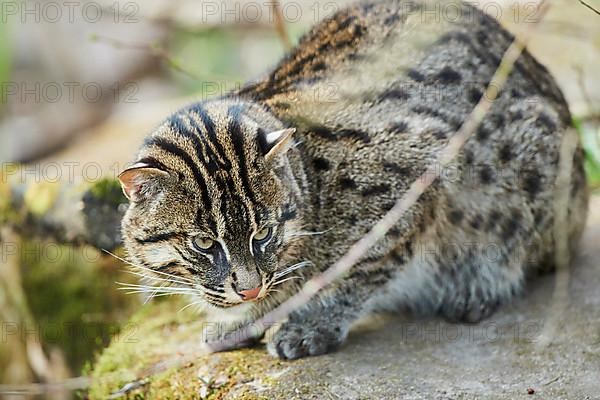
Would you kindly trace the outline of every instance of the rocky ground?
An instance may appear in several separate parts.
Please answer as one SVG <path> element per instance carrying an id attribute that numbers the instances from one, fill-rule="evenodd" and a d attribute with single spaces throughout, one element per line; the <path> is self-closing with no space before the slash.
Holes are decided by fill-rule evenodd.
<path id="1" fill-rule="evenodd" d="M 600 259 L 600 196 L 591 201 L 590 214 L 581 252 L 569 275 L 567 302 L 554 290 L 564 282 L 555 275 L 545 276 L 531 283 L 524 297 L 499 311 L 492 318 L 475 325 L 449 324 L 440 320 L 417 321 L 390 316 L 379 316 L 360 323 L 352 332 L 346 345 L 338 353 L 290 362 L 276 360 L 266 353 L 264 347 L 211 355 L 202 355 L 196 336 L 203 324 L 190 314 L 176 312 L 180 305 L 166 302 L 150 304 L 132 321 L 136 325 L 127 341 L 123 336 L 109 347 L 100 358 L 94 371 L 95 381 L 91 394 L 95 398 L 124 395 L 132 397 L 140 393 L 163 398 L 326 399 L 504 399 L 532 398 L 557 399 L 597 399 L 600 388 L 600 271 L 597 264 Z"/>

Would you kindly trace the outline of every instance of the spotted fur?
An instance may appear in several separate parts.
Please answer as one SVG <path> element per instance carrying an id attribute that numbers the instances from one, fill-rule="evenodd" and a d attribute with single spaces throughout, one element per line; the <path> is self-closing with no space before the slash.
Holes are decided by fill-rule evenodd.
<path id="1" fill-rule="evenodd" d="M 451 22 L 422 17 L 429 4 L 388 0 L 379 2 L 367 1 L 353 6 L 316 25 L 270 74 L 233 94 L 192 105 L 172 115 L 146 139 L 135 164 L 120 177 L 132 202 L 123 222 L 123 237 L 131 262 L 192 287 L 204 302 L 213 306 L 216 319 L 249 323 L 293 294 L 310 277 L 328 268 L 371 228 L 423 172 L 465 120 L 482 95 L 513 37 L 492 19 L 463 4 L 463 20 Z M 503 91 L 456 161 L 346 277 L 323 291 L 282 325 L 271 342 L 270 349 L 284 359 L 328 352 L 343 343 L 352 321 L 369 311 L 385 309 L 405 309 L 419 315 L 440 314 L 452 320 L 476 322 L 519 293 L 527 275 L 551 264 L 554 256 L 553 206 L 560 142 L 571 127 L 569 110 L 559 88 L 544 67 L 525 51 L 517 62 Z M 587 201 L 582 149 L 575 152 L 567 232 L 574 250 L 584 224 Z M 194 247 L 194 237 L 213 238 L 216 250 L 207 254 Z M 251 236 L 266 226 L 272 229 L 270 241 L 257 246 Z M 246 302 L 239 292 L 263 286 L 258 301 Z"/>

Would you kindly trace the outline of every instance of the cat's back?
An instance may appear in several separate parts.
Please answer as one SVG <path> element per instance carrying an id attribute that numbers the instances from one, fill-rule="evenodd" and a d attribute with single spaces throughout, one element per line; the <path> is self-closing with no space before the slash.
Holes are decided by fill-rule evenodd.
<path id="1" fill-rule="evenodd" d="M 297 47 L 270 73 L 261 80 L 242 89 L 241 94 L 268 105 L 280 117 L 308 125 L 322 123 L 326 124 L 365 125 L 373 129 L 374 122 L 380 122 L 379 129 L 390 119 L 388 101 L 394 109 L 406 103 L 430 103 L 434 101 L 445 107 L 458 103 L 460 114 L 470 110 L 491 78 L 513 37 L 494 20 L 472 6 L 458 2 L 448 6 L 437 1 L 418 2 L 393 0 L 360 2 L 319 23 L 301 39 Z M 512 94 L 519 97 L 540 94 L 552 100 L 560 111 L 563 120 L 569 119 L 568 112 L 560 91 L 545 68 L 525 53 L 516 64 L 513 80 L 525 80 Z"/>
<path id="2" fill-rule="evenodd" d="M 309 148 L 332 149 L 337 153 L 334 162 L 348 152 L 355 153 L 360 150 L 389 152 L 410 151 L 418 157 L 427 158 L 438 151 L 461 125 L 483 94 L 513 37 L 495 21 L 472 6 L 457 3 L 442 13 L 439 2 L 414 2 L 387 0 L 375 2 L 361 2 L 316 25 L 300 42 L 298 46 L 264 79 L 243 89 L 241 94 L 263 103 L 280 118 L 299 129 L 299 135 Z M 557 130 L 570 124 L 570 114 L 560 90 L 545 68 L 535 61 L 528 53 L 524 53 L 517 62 L 506 87 L 478 132 L 478 138 L 494 142 L 511 123 L 539 117 L 551 129 Z"/>

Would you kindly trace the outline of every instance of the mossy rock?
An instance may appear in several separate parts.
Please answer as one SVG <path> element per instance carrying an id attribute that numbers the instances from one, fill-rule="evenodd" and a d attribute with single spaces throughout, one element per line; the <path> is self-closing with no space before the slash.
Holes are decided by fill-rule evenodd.
<path id="1" fill-rule="evenodd" d="M 143 398 L 196 399 L 220 399 L 224 398 L 261 399 L 260 391 L 273 385 L 279 370 L 285 369 L 283 363 L 268 354 L 261 348 L 206 355 L 201 343 L 201 331 L 204 323 L 197 313 L 181 309 L 186 304 L 175 300 L 165 300 L 146 304 L 131 320 L 113 340 L 111 344 L 99 357 L 92 372 L 93 383 L 88 396 L 93 399 L 104 399 L 111 396 L 134 399 Z"/>

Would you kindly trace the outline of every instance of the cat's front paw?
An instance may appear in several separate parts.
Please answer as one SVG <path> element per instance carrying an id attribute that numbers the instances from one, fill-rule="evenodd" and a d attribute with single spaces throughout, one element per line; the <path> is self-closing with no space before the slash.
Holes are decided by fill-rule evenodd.
<path id="1" fill-rule="evenodd" d="M 307 322 L 288 322 L 282 325 L 269 342 L 267 346 L 269 353 L 282 359 L 296 359 L 308 356 L 315 356 L 331 352 L 337 349 L 344 341 L 347 334 L 346 330 L 328 322 L 323 322 L 319 323 L 306 321 Z"/>

